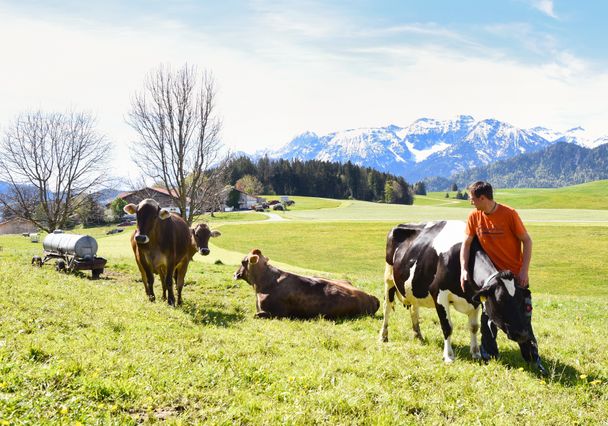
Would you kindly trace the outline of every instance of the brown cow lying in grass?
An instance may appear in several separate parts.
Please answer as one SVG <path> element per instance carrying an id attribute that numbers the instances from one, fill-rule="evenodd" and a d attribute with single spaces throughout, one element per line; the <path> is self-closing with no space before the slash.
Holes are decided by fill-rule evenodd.
<path id="1" fill-rule="evenodd" d="M 302 276 L 281 270 L 268 264 L 268 258 L 262 255 L 261 250 L 255 249 L 242 260 L 242 265 L 234 274 L 234 279 L 243 279 L 255 288 L 256 296 L 256 317 L 263 318 L 273 317 L 306 318 L 312 318 L 320 316 L 330 319 L 363 315 L 372 315 L 379 309 L 379 299 L 356 288 L 347 281 L 333 280 L 323 278 Z"/>

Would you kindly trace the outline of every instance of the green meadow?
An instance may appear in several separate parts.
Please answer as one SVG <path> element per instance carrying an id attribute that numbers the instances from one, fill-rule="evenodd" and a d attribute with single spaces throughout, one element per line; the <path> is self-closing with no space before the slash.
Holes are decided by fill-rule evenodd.
<path id="1" fill-rule="evenodd" d="M 604 210 L 608 209 L 608 180 L 601 180 L 562 188 L 532 189 L 495 189 L 495 199 L 506 204 L 518 209 L 565 209 Z M 430 192 L 425 196 L 416 196 L 415 205 L 427 205 L 457 207 L 468 206 L 469 200 L 455 200 L 456 192 L 448 192 L 450 198 L 445 198 L 446 192 Z"/>
<path id="2" fill-rule="evenodd" d="M 534 328 L 549 377 L 542 377 L 521 359 L 517 345 L 500 335 L 501 359 L 483 364 L 470 359 L 465 316 L 453 313 L 456 362 L 447 366 L 442 360 L 443 337 L 434 310 L 421 310 L 421 326 L 426 342 L 413 340 L 409 312 L 399 305 L 391 316 L 388 343 L 377 342 L 383 314 L 342 321 L 255 320 L 254 292 L 247 283 L 231 279 L 243 255 L 257 247 L 277 265 L 288 270 L 351 280 L 353 284 L 383 299 L 384 237 L 396 223 L 445 219 L 465 219 L 471 207 L 428 202 L 407 206 L 296 197 L 294 207 L 270 217 L 260 213 L 225 213 L 201 217 L 223 235 L 212 240 L 210 256 L 196 255 L 187 275 L 182 308 L 147 302 L 128 241 L 132 226 L 120 234 L 105 236 L 109 227 L 76 230 L 97 237 L 100 255 L 109 260 L 101 280 L 90 280 L 90 272 L 68 275 L 55 272 L 51 264 L 40 268 L 30 267 L 31 255 L 40 255 L 43 247 L 17 235 L 0 237 L 0 425 L 41 424 L 319 424 L 375 425 L 410 424 L 604 424 L 608 418 L 608 358 L 606 333 L 608 290 L 608 267 L 605 260 L 608 243 L 608 208 L 599 201 L 604 182 L 561 189 L 562 199 L 545 190 L 506 190 L 497 192 L 496 199 L 518 208 L 534 241 L 531 279 L 534 301 Z M 577 199 L 587 210 L 566 202 Z M 517 205 L 516 197 L 528 204 Z"/>

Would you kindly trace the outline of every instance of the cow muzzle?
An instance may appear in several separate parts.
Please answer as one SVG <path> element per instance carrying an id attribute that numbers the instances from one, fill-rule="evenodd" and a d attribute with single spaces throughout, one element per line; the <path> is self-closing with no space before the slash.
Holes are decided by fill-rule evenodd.
<path id="1" fill-rule="evenodd" d="M 135 236 L 135 240 L 137 244 L 146 244 L 149 242 L 149 238 L 148 236 L 143 234 L 138 234 L 140 235 Z"/>
<path id="2" fill-rule="evenodd" d="M 204 256 L 206 256 L 210 253 L 210 249 L 208 248 L 200 248 L 199 251 L 200 254 Z"/>
<path id="3" fill-rule="evenodd" d="M 530 339 L 530 334 L 526 331 L 521 331 L 523 332 L 511 333 L 507 333 L 507 336 L 509 339 L 518 343 L 525 343 L 529 341 Z"/>

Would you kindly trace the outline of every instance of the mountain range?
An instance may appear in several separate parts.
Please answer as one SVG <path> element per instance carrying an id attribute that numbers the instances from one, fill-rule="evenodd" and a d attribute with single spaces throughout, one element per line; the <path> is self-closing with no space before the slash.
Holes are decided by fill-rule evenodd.
<path id="1" fill-rule="evenodd" d="M 469 115 L 461 115 L 452 120 L 438 120 L 430 118 L 421 118 L 406 127 L 391 125 L 379 128 L 352 129 L 321 135 L 311 132 L 300 134 L 278 150 L 257 152 L 256 157 L 266 155 L 270 158 L 329 161 L 355 164 L 402 176 L 409 182 L 415 182 L 431 176 L 449 177 L 475 167 L 480 167 L 523 154 L 538 152 L 558 142 L 564 142 L 588 148 L 593 148 L 608 143 L 608 135 L 600 138 L 589 138 L 583 128 L 577 127 L 561 133 L 541 126 L 528 129 L 520 129 L 508 123 L 493 119 L 477 121 Z"/>
<path id="2" fill-rule="evenodd" d="M 449 180 L 436 179 L 427 183 L 427 188 L 431 190 L 440 191 L 446 190 L 452 182 L 462 189 L 471 182 L 479 180 L 485 180 L 500 188 L 528 188 L 559 187 L 573 185 L 596 180 L 608 179 L 608 144 L 604 144 L 591 149 L 562 141 L 554 144 L 541 151 L 519 155 L 505 160 L 501 160 L 482 167 L 475 168 L 452 175 Z"/>

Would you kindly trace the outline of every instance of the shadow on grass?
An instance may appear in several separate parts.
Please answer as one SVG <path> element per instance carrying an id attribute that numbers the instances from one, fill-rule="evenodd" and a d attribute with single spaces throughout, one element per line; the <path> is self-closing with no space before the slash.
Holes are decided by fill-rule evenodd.
<path id="1" fill-rule="evenodd" d="M 190 301 L 185 301 L 181 307 L 184 312 L 191 316 L 194 323 L 201 325 L 212 325 L 220 327 L 228 327 L 235 323 L 244 321 L 245 315 L 242 313 L 237 312 L 233 313 L 229 313 L 201 306 Z"/>
<path id="2" fill-rule="evenodd" d="M 548 372 L 548 376 L 543 376 L 538 369 L 533 363 L 529 364 L 523 358 L 520 352 L 519 348 L 512 347 L 501 349 L 499 358 L 488 362 L 495 362 L 507 368 L 514 369 L 522 368 L 530 374 L 544 379 L 549 382 L 557 383 L 566 387 L 573 387 L 583 384 L 580 377 L 581 373 L 574 367 L 570 365 L 554 359 L 543 357 L 541 352 L 541 360 Z M 463 345 L 453 344 L 453 348 L 458 359 L 462 359 L 475 363 L 483 363 L 483 361 L 472 360 L 470 353 L 470 349 L 468 345 Z M 585 382 L 594 380 L 600 377 L 590 376 L 585 378 Z M 443 342 L 438 342 L 440 347 L 443 348 Z"/>

